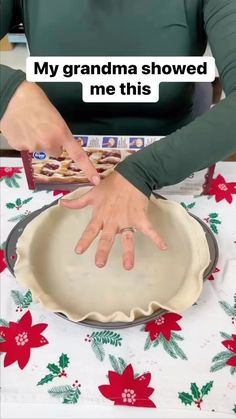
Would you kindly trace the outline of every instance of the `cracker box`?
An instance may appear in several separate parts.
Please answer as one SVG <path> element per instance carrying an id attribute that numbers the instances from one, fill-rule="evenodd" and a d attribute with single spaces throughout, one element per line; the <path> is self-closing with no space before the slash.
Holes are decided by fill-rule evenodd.
<path id="1" fill-rule="evenodd" d="M 48 155 L 43 151 L 30 153 L 24 151 L 21 154 L 27 178 L 29 189 L 44 190 L 72 190 L 80 186 L 85 186 L 90 184 L 86 175 L 70 157 L 66 151 L 63 151 L 62 155 L 56 158 Z M 163 137 L 111 136 L 104 136 L 74 135 L 75 141 L 79 141 L 84 148 L 99 174 L 103 178 L 110 174 L 119 162 L 141 149 L 158 140 Z M 209 189 L 214 172 L 214 166 L 192 174 L 185 180 L 175 185 L 162 188 L 157 192 L 163 194 L 192 194 L 194 195 L 207 194 Z"/>

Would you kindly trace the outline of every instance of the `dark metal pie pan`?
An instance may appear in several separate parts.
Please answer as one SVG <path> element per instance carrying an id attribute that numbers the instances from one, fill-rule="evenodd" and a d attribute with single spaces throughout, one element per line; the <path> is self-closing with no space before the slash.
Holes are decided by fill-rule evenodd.
<path id="1" fill-rule="evenodd" d="M 5 254 L 6 252 L 6 262 L 9 270 L 14 276 L 14 268 L 16 261 L 16 248 L 17 242 L 19 238 L 28 224 L 43 211 L 52 206 L 57 204 L 58 200 L 57 200 L 52 203 L 48 205 L 42 207 L 41 209 L 34 211 L 24 218 L 24 219 L 17 223 L 10 233 L 7 240 Z M 157 318 L 167 311 L 163 309 L 159 309 L 151 315 L 147 316 L 143 316 L 137 319 L 132 322 L 107 322 L 107 323 L 90 320 L 86 320 L 77 323 L 70 320 L 62 313 L 54 313 L 57 315 L 73 323 L 91 327 L 93 328 L 110 329 L 116 329 L 127 328 L 132 326 L 136 326 Z M 210 229 L 201 219 L 194 215 L 190 213 L 190 215 L 198 221 L 202 227 L 206 235 L 210 253 L 210 263 L 205 271 L 204 276 L 204 281 L 213 272 L 216 266 L 218 259 L 218 246 L 215 237 Z M 157 197 L 161 199 L 166 199 L 160 196 L 159 196 Z"/>

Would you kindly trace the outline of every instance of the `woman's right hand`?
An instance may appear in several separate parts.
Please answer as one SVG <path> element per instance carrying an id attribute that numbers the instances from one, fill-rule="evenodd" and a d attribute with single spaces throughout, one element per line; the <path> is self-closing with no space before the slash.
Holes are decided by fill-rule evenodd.
<path id="1" fill-rule="evenodd" d="M 19 86 L 12 97 L 4 114 L 1 120 L 1 131 L 11 146 L 17 150 L 28 150 L 29 152 L 40 151 L 44 151 L 48 154 L 55 157 L 60 156 L 62 149 L 66 149 L 71 158 L 79 164 L 80 168 L 84 171 L 91 182 L 96 185 L 100 182 L 99 176 L 85 152 L 79 143 L 75 141 L 66 123 L 60 114 L 47 97 L 43 91 L 37 84 L 24 81 Z"/>

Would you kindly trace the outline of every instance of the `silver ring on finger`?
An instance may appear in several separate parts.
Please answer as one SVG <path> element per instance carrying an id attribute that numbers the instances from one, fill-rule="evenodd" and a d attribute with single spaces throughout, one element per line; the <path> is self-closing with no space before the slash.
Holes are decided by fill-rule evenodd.
<path id="1" fill-rule="evenodd" d="M 120 234 L 127 232 L 130 232 L 135 233 L 136 232 L 136 228 L 132 226 L 128 227 L 127 227 L 120 229 Z"/>

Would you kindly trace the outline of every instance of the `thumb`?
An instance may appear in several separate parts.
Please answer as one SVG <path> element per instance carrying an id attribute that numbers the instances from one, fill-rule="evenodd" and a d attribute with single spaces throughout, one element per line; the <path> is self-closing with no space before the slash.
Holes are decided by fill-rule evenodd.
<path id="1" fill-rule="evenodd" d="M 85 151 L 83 149 L 79 142 L 77 142 L 74 138 L 70 132 L 67 137 L 65 139 L 63 145 L 64 147 L 67 151 L 70 157 L 77 163 L 78 163 L 80 168 L 84 171 L 91 183 L 98 185 L 100 182 L 100 177 L 89 158 Z"/>

